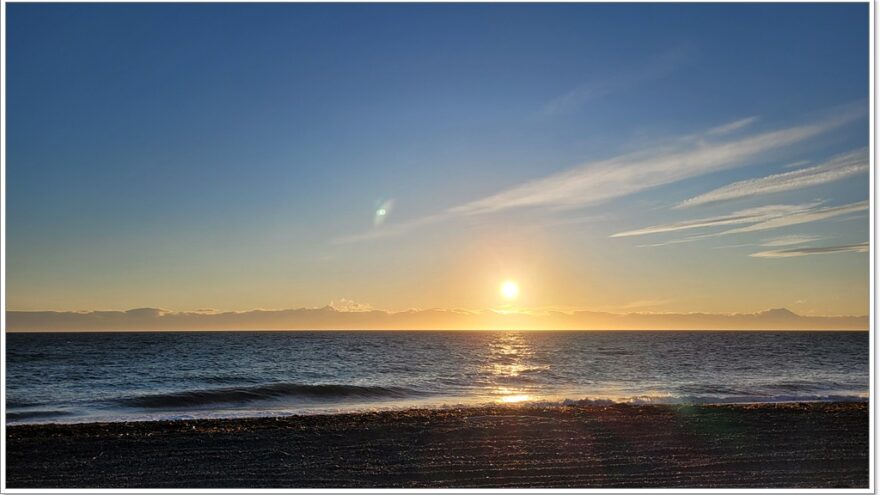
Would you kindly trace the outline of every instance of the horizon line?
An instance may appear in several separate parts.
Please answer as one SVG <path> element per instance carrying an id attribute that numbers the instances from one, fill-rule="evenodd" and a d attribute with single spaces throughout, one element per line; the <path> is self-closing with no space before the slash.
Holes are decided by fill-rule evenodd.
<path id="1" fill-rule="evenodd" d="M 617 313 L 596 311 L 554 312 L 503 311 L 489 310 L 476 311 L 435 309 L 394 312 L 373 309 L 365 311 L 342 311 L 329 305 L 321 308 L 307 308 L 217 313 L 195 312 L 172 312 L 154 308 L 140 308 L 124 311 L 61 312 L 53 311 L 6 311 L 7 332 L 134 331 L 257 331 L 266 330 L 289 331 L 347 331 L 500 330 L 571 331 L 606 330 L 661 331 L 767 330 L 865 330 L 870 328 L 870 316 L 826 316 L 800 315 L 782 307 L 753 313 Z"/>

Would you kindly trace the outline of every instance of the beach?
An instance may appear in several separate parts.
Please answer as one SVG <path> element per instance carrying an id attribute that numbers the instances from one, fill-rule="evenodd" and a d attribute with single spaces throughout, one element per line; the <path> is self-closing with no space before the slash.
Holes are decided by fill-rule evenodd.
<path id="1" fill-rule="evenodd" d="M 755 488 L 865 488 L 869 486 L 869 424 L 867 402 L 805 403 L 726 405 L 656 405 L 596 404 L 552 405 L 520 404 L 267 418 L 27 425 L 7 427 L 7 487 L 12 488 L 325 488 L 329 487 L 490 488 Z"/>

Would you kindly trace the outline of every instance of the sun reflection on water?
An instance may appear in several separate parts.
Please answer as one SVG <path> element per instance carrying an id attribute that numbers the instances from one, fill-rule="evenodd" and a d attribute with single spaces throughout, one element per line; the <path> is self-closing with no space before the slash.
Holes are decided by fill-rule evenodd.
<path id="1" fill-rule="evenodd" d="M 531 396 L 524 394 L 518 394 L 516 395 L 510 395 L 504 396 L 499 399 L 499 402 L 504 403 L 516 403 L 528 401 L 531 399 Z"/>
<path id="2" fill-rule="evenodd" d="M 489 392 L 494 402 L 511 404 L 529 401 L 536 399 L 529 374 L 544 371 L 550 367 L 532 362 L 533 351 L 521 332 L 499 332 L 489 343 L 485 361 L 481 368 L 490 389 Z"/>

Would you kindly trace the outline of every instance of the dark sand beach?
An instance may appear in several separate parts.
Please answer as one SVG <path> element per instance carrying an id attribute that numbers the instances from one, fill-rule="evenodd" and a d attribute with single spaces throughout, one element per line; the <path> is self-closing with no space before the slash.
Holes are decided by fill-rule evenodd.
<path id="1" fill-rule="evenodd" d="M 100 487 L 134 487 L 188 488 L 205 487 L 541 487 L 687 487 L 868 488 L 869 428 L 867 403 L 802 403 L 786 404 L 702 406 L 504 406 L 273 418 L 10 426 L 7 430 L 7 486 L 11 488 Z"/>

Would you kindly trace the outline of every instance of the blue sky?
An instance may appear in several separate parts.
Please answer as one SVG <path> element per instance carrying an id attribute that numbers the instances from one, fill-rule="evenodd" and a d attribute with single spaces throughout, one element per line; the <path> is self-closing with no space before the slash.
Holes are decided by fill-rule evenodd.
<path id="1" fill-rule="evenodd" d="M 750 312 L 780 306 L 812 314 L 865 314 L 868 308 L 867 197 L 868 4 L 736 5 L 562 5 L 191 5 L 9 4 L 7 11 L 7 304 L 10 309 L 121 309 L 146 306 L 177 310 L 311 307 L 343 299 L 394 311 L 415 307 L 486 308 L 498 305 L 496 286 L 507 277 L 521 281 L 523 307 L 663 311 Z M 768 228 L 714 235 L 772 220 Z M 706 219 L 713 225 L 681 229 L 683 223 Z M 381 222 L 374 215 L 383 204 L 389 207 Z"/>

